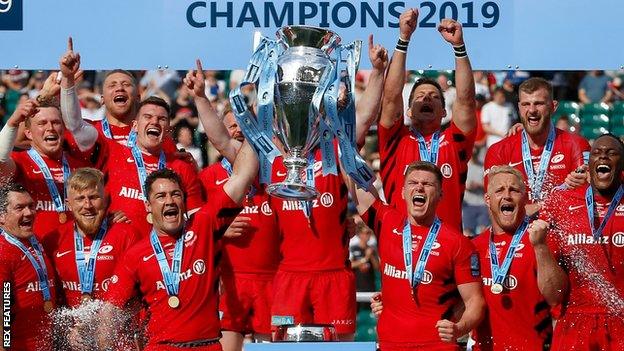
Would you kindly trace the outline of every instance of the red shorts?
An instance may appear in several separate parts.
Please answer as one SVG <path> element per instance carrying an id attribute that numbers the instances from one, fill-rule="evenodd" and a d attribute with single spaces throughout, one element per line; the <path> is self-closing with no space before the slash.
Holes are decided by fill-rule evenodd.
<path id="1" fill-rule="evenodd" d="M 379 351 L 415 351 L 419 350 L 428 351 L 455 351 L 459 350 L 458 344 L 452 343 L 447 343 L 441 342 L 432 344 L 412 343 L 388 342 L 379 342 Z"/>
<path id="2" fill-rule="evenodd" d="M 221 343 L 217 342 L 217 343 L 205 346 L 193 347 L 179 347 L 167 345 L 158 344 L 154 345 L 147 345 L 142 351 L 184 351 L 182 350 L 191 351 L 222 351 Z"/>
<path id="3" fill-rule="evenodd" d="M 605 315 L 605 314 L 584 314 L 567 313 L 556 323 L 552 342 L 551 351 L 586 350 L 616 351 L 624 351 L 624 342 L 622 342 L 622 335 L 624 335 L 624 322 L 621 317 Z"/>
<path id="4" fill-rule="evenodd" d="M 271 325 L 275 327 L 284 324 L 300 323 L 333 324 L 338 334 L 350 334 L 355 333 L 356 303 L 355 276 L 350 268 L 332 271 L 310 272 L 292 272 L 278 271 L 275 277 Z"/>
<path id="5" fill-rule="evenodd" d="M 250 333 L 267 334 L 271 334 L 271 305 L 273 290 L 273 275 L 261 274 L 244 274 L 236 273 L 233 275 L 222 275 L 221 280 L 221 289 L 219 303 L 219 309 L 222 314 L 221 321 L 221 330 L 238 332 L 244 334 Z"/>

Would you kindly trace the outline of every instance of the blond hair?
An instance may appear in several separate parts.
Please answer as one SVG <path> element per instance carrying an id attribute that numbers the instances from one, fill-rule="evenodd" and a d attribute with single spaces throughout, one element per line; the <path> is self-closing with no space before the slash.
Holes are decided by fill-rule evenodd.
<path id="1" fill-rule="evenodd" d="M 86 167 L 75 170 L 70 176 L 68 180 L 68 185 L 70 189 L 78 191 L 82 191 L 86 189 L 97 188 L 104 189 L 104 174 L 99 170 L 94 168 L 90 168 Z"/>
<path id="2" fill-rule="evenodd" d="M 516 169 L 510 166 L 506 165 L 502 165 L 500 166 L 495 166 L 490 169 L 488 175 L 488 189 L 485 191 L 489 190 L 489 187 L 494 177 L 499 174 L 510 174 L 516 177 L 519 182 L 524 185 L 524 179 L 522 173 Z M 525 192 L 526 188 L 523 186 L 521 191 Z"/>

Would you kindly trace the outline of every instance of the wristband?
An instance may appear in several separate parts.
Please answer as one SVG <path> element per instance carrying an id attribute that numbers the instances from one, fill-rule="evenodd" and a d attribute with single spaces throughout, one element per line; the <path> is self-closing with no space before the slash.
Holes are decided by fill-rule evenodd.
<path id="1" fill-rule="evenodd" d="M 465 44 L 464 44 L 457 46 L 453 46 L 455 57 L 460 58 L 467 57 L 467 52 Z"/>
<path id="2" fill-rule="evenodd" d="M 399 36 L 395 50 L 400 52 L 407 53 L 407 49 L 408 47 L 409 41 L 402 40 Z"/>

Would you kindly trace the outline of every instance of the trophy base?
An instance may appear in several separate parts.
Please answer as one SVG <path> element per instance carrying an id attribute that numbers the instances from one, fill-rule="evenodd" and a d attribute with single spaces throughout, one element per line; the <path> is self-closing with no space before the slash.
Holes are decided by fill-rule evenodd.
<path id="1" fill-rule="evenodd" d="M 284 183 L 278 183 L 270 184 L 267 188 L 267 192 L 272 196 L 285 200 L 290 200 L 309 201 L 314 199 L 319 196 L 319 192 L 313 187 L 308 186 L 304 184 L 288 183 L 282 182 Z"/>
<path id="2" fill-rule="evenodd" d="M 327 342 L 338 341 L 337 334 L 334 326 L 329 324 L 289 324 L 278 326 L 273 339 L 273 342 Z"/>

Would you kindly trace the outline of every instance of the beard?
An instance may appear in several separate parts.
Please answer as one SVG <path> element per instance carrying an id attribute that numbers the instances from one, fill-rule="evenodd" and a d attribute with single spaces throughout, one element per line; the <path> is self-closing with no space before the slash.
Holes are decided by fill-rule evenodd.
<path id="1" fill-rule="evenodd" d="M 104 218 L 106 212 L 103 212 L 95 216 L 94 220 L 90 220 L 86 221 L 79 217 L 75 217 L 75 221 L 78 227 L 82 230 L 84 234 L 96 234 L 100 228 Z"/>

